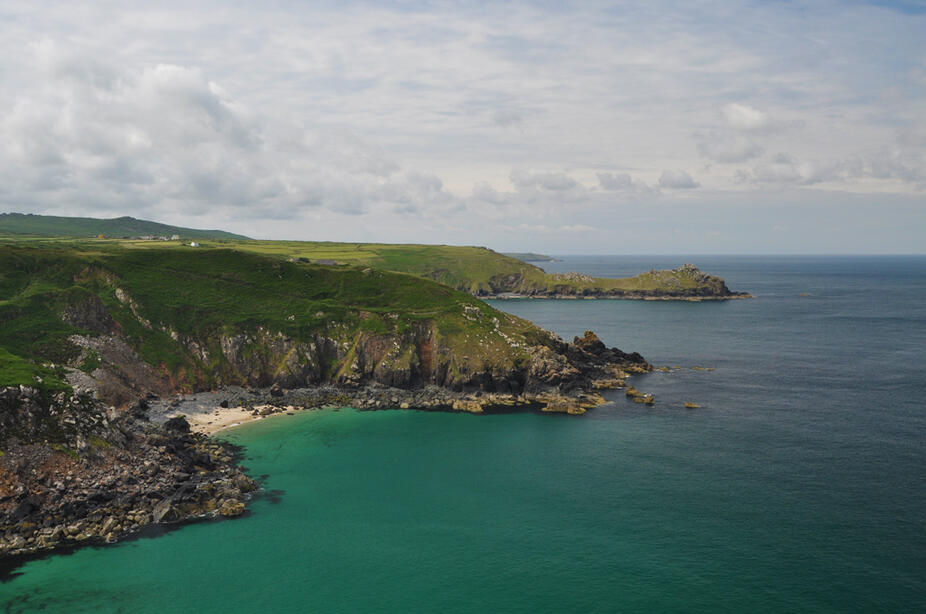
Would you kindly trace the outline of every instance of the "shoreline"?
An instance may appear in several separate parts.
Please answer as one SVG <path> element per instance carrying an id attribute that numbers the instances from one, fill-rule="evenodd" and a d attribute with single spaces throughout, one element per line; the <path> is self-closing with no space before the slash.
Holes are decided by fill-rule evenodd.
<path id="1" fill-rule="evenodd" d="M 514 393 L 458 392 L 432 386 L 410 390 L 373 385 L 356 388 L 325 386 L 287 390 L 276 388 L 247 389 L 233 386 L 213 391 L 193 393 L 148 401 L 148 415 L 151 421 L 162 424 L 181 415 L 187 422 L 192 432 L 211 436 L 224 430 L 275 415 L 318 409 L 350 407 L 361 411 L 414 409 L 425 411 L 463 412 L 476 414 L 522 410 L 579 415 L 607 401 L 596 391 L 627 388 L 626 379 L 633 373 L 619 373 L 620 377 L 595 380 L 590 390 L 565 393 Z"/>
<path id="2" fill-rule="evenodd" d="M 473 295 L 482 300 L 520 300 L 524 299 L 543 300 L 628 300 L 655 301 L 669 301 L 692 302 L 715 301 L 737 300 L 754 299 L 754 295 L 748 293 L 720 296 L 661 296 L 592 294 L 588 295 L 566 294 L 548 294 L 530 295 L 514 293 L 501 293 L 492 295 Z"/>

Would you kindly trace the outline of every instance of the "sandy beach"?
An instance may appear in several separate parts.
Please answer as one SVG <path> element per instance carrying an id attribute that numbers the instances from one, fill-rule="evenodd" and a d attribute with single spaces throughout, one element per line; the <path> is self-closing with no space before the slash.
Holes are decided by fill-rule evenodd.
<path id="1" fill-rule="evenodd" d="M 151 403 L 150 408 L 151 419 L 157 422 L 163 422 L 172 417 L 182 415 L 188 421 L 193 432 L 212 435 L 227 428 L 262 419 L 271 415 L 296 411 L 297 407 L 289 406 L 283 408 L 262 404 L 247 407 L 236 403 L 232 405 L 229 401 L 239 399 L 247 394 L 245 390 L 235 387 L 218 391 L 183 395 L 180 405 L 171 405 L 171 399 L 160 399 Z M 222 402 L 232 406 L 222 408 Z M 254 415 L 255 410 L 259 415 Z"/>

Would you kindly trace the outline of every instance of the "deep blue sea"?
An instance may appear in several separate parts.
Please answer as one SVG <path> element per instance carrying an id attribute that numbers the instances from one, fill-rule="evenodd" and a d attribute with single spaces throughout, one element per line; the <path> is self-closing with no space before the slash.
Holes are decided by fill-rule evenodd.
<path id="1" fill-rule="evenodd" d="M 742 612 L 926 612 L 926 257 L 569 257 L 541 267 L 617 277 L 691 262 L 757 297 L 729 302 L 687 302 L 511 300 L 492 303 L 569 338 L 591 328 L 609 345 L 640 352 L 654 364 L 682 368 L 633 378 L 633 385 L 658 399 L 653 409 L 628 402 L 620 392 L 608 393 L 611 402 L 580 417 L 528 413 L 480 416 L 410 411 L 359 412 L 349 409 L 307 412 L 265 420 L 225 432 L 225 437 L 246 447 L 246 464 L 274 495 L 254 500 L 247 518 L 199 523 L 156 537 L 31 561 L 0 587 L 0 603 L 10 612 Z"/>

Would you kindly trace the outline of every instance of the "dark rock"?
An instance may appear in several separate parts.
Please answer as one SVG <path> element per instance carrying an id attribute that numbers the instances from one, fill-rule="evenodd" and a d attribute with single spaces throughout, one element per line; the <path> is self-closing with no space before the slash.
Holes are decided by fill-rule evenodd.
<path id="1" fill-rule="evenodd" d="M 589 353 L 595 355 L 601 354 L 607 350 L 605 345 L 597 336 L 593 331 L 586 330 L 583 337 L 575 337 L 573 342 L 576 347 Z"/>
<path id="2" fill-rule="evenodd" d="M 218 511 L 221 516 L 226 517 L 234 517 L 239 516 L 245 512 L 245 504 L 235 499 L 227 499 L 222 504 Z"/>
<path id="3" fill-rule="evenodd" d="M 177 511 L 169 500 L 165 500 L 157 504 L 152 511 L 152 518 L 154 523 L 163 523 L 176 521 L 180 517 Z"/>
<path id="4" fill-rule="evenodd" d="M 164 427 L 168 430 L 177 433 L 190 433 L 190 425 L 184 416 L 176 416 L 169 419 L 164 423 Z"/>

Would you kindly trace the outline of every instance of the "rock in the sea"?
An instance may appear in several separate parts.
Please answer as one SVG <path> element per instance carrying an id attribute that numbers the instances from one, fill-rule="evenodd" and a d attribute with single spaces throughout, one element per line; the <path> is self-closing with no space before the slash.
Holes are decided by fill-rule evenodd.
<path id="1" fill-rule="evenodd" d="M 478 400 L 458 399 L 453 401 L 452 409 L 456 411 L 464 411 L 472 413 L 483 413 L 483 406 Z"/>
<path id="2" fill-rule="evenodd" d="M 245 512 L 245 504 L 235 499 L 229 499 L 224 501 L 218 511 L 221 516 L 226 517 L 234 517 L 239 516 Z"/>
<path id="3" fill-rule="evenodd" d="M 617 378 L 603 378 L 590 381 L 592 388 L 596 390 L 621 388 L 625 386 L 625 381 Z"/>

